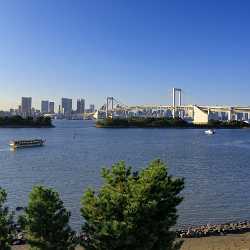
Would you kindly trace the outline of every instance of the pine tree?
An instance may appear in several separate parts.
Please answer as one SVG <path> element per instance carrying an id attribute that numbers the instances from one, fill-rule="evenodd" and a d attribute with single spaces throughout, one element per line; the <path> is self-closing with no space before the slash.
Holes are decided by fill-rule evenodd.
<path id="1" fill-rule="evenodd" d="M 9 213 L 9 211 L 8 207 L 4 205 L 7 199 L 7 194 L 5 190 L 0 187 L 0 249 L 3 250 L 9 250 L 11 249 L 10 246 L 12 239 L 12 226 L 13 220 L 12 222 L 13 217 L 12 214 Z"/>
<path id="2" fill-rule="evenodd" d="M 74 233 L 71 229 L 69 225 L 70 213 L 65 208 L 60 198 L 58 193 L 52 189 L 41 186 L 35 186 L 30 193 L 28 206 L 25 210 L 24 214 L 20 220 L 24 226 L 27 233 L 27 237 L 30 249 L 35 250 L 65 250 L 74 249 Z"/>
<path id="3" fill-rule="evenodd" d="M 104 184 L 98 193 L 90 189 L 85 192 L 81 201 L 82 205 L 81 212 L 85 222 L 82 229 L 85 239 L 82 243 L 86 250 L 170 250 L 179 249 L 181 244 L 176 242 L 176 235 L 172 228 L 176 223 L 178 217 L 176 207 L 181 203 L 182 199 L 179 194 L 184 187 L 184 179 L 175 179 L 168 175 L 167 169 L 164 163 L 159 160 L 155 160 L 148 167 L 140 172 L 132 173 L 131 168 L 126 166 L 124 162 L 120 162 L 112 166 L 111 170 L 103 168 L 102 175 L 104 179 Z"/>

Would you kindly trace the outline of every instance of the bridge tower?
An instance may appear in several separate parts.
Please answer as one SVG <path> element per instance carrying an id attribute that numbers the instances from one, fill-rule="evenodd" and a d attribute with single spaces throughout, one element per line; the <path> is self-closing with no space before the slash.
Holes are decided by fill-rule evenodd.
<path id="1" fill-rule="evenodd" d="M 114 108 L 114 97 L 107 97 L 106 102 L 106 117 L 107 119 L 109 115 L 109 111 L 111 111 L 112 112 Z"/>
<path id="2" fill-rule="evenodd" d="M 173 97 L 172 95 L 173 99 L 173 108 L 172 112 L 173 118 L 175 118 L 176 106 L 177 108 L 176 101 L 176 93 L 178 93 L 178 106 L 180 107 L 182 104 L 182 89 L 178 88 L 173 88 L 173 94 L 172 92 Z"/>

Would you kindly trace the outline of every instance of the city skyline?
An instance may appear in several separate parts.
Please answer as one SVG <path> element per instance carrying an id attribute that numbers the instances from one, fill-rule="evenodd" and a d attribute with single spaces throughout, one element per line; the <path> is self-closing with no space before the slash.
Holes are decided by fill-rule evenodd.
<path id="1" fill-rule="evenodd" d="M 17 107 L 21 96 L 33 96 L 34 106 L 39 108 L 41 100 L 48 99 L 60 103 L 61 96 L 67 96 L 73 99 L 79 98 L 79 93 L 98 107 L 104 103 L 107 96 L 115 96 L 125 104 L 171 104 L 171 91 L 174 86 L 185 90 L 183 101 L 187 103 L 235 105 L 250 105 L 248 94 L 250 90 L 249 50 L 250 36 L 248 30 L 250 19 L 249 15 L 250 3 L 243 1 L 212 1 L 200 3 L 194 0 L 177 2 L 169 1 L 145 1 L 141 7 L 141 1 L 106 1 L 88 0 L 69 2 L 65 0 L 59 1 L 12 1 L 1 3 L 0 16 L 0 36 L 4 38 L 0 48 L 0 110 L 4 110 Z"/>
<path id="2" fill-rule="evenodd" d="M 21 96 L 16 102 L 16 106 L 10 106 L 3 109 L 0 108 L 0 111 L 4 111 L 15 110 L 22 107 L 23 98 L 24 99 L 30 99 L 31 97 L 31 107 L 42 112 L 40 113 L 50 113 L 50 110 L 54 110 L 55 111 L 51 113 L 58 112 L 59 110 L 59 106 L 62 106 L 62 99 L 67 99 L 72 100 L 72 111 L 78 111 L 78 106 L 77 108 L 78 102 L 79 101 L 84 101 L 84 108 L 88 109 L 86 108 L 89 106 L 94 105 L 94 106 L 96 105 L 90 102 L 88 103 L 86 102 L 86 98 L 80 98 L 78 97 L 75 99 L 67 97 L 61 97 L 58 102 L 47 98 L 42 98 L 39 103 L 36 99 L 35 101 L 32 96 Z M 46 109 L 48 112 L 45 112 Z M 35 102 L 35 106 L 34 104 Z"/>

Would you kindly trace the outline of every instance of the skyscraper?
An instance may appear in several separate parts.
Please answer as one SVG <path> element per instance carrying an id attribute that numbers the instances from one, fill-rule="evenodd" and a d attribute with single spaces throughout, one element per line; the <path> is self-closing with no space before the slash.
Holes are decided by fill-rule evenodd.
<path id="1" fill-rule="evenodd" d="M 42 100 L 44 101 L 41 101 L 41 112 L 42 114 L 46 114 L 49 113 L 49 101 L 45 100 L 47 101 Z"/>
<path id="2" fill-rule="evenodd" d="M 27 117 L 27 116 L 31 116 L 32 99 L 31 97 L 22 97 L 21 110 L 22 116 Z"/>
<path id="3" fill-rule="evenodd" d="M 56 112 L 54 111 L 55 103 L 53 102 L 49 102 L 49 112 L 50 114 L 54 114 Z"/>
<path id="4" fill-rule="evenodd" d="M 71 118 L 72 112 L 72 99 L 66 98 L 62 98 L 62 111 L 65 117 L 69 119 Z"/>
<path id="5" fill-rule="evenodd" d="M 94 104 L 90 104 L 89 106 L 89 110 L 92 114 L 95 110 L 95 105 Z"/>
<path id="6" fill-rule="evenodd" d="M 85 100 L 83 99 L 78 99 L 77 102 L 77 110 L 76 110 L 78 114 L 83 114 L 85 111 Z"/>

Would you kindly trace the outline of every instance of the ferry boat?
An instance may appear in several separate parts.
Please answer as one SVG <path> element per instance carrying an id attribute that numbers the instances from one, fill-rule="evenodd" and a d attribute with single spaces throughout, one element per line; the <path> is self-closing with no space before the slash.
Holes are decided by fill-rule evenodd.
<path id="1" fill-rule="evenodd" d="M 39 146 L 43 146 L 45 142 L 45 140 L 39 139 L 32 139 L 30 140 L 14 140 L 9 143 L 10 147 L 14 148 L 14 149 L 18 148 L 31 147 Z"/>
<path id="2" fill-rule="evenodd" d="M 204 133 L 208 135 L 212 135 L 215 134 L 215 130 L 211 129 L 209 129 L 204 132 Z"/>

